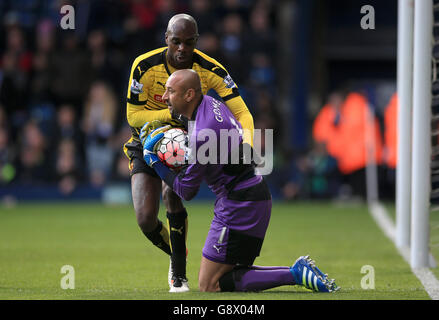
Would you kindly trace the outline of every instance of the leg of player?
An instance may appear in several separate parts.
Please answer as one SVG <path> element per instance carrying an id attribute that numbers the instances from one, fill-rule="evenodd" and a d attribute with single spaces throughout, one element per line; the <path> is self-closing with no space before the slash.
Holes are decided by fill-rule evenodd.
<path id="1" fill-rule="evenodd" d="M 171 254 L 171 251 L 169 243 L 169 233 L 166 227 L 158 218 L 161 187 L 161 181 L 159 178 L 153 177 L 145 173 L 137 173 L 132 175 L 131 182 L 133 203 L 138 225 L 146 237 L 156 246 L 169 255 Z"/>
<path id="2" fill-rule="evenodd" d="M 289 267 L 257 267 L 259 266 L 244 267 L 214 262 L 204 257 L 202 257 L 199 275 L 199 287 L 200 291 L 216 292 L 219 291 L 261 291 L 283 285 L 292 285 L 296 284 Z"/>
<path id="3" fill-rule="evenodd" d="M 223 275 L 228 273 L 232 271 L 235 267 L 234 265 L 219 263 L 210 260 L 202 256 L 199 273 L 199 290 L 203 292 L 216 292 L 221 291 L 219 284 L 220 279 Z"/>
<path id="4" fill-rule="evenodd" d="M 330 292 L 337 291 L 339 288 L 333 279 L 330 279 L 317 268 L 314 261 L 307 256 L 303 256 L 298 258 L 294 264 L 290 267 L 278 266 L 274 267 L 256 266 L 237 266 L 232 270 L 224 274 L 219 278 L 218 285 L 220 291 L 260 291 L 285 285 L 300 285 L 308 289 L 318 292 Z"/>
<path id="5" fill-rule="evenodd" d="M 164 183 L 162 185 L 163 190 L 162 194 L 164 203 L 167 209 L 167 216 L 169 232 L 169 236 L 171 251 L 170 272 L 168 278 L 170 286 L 170 292 L 184 292 L 189 290 L 186 274 L 186 247 L 187 231 L 188 227 L 187 222 L 187 213 L 180 197 L 173 192 L 171 188 Z"/>

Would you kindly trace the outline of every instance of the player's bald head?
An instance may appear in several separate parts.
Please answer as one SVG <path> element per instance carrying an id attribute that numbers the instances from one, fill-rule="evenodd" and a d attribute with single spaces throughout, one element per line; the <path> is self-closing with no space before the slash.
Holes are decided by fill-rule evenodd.
<path id="1" fill-rule="evenodd" d="M 202 95 L 201 86 L 201 81 L 199 76 L 197 72 L 191 69 L 181 69 L 183 70 L 178 70 L 173 73 L 169 78 L 167 83 L 171 84 L 175 89 L 179 91 L 183 94 L 185 94 L 189 91 L 193 91 L 193 96 L 195 100 Z"/>
<path id="2" fill-rule="evenodd" d="M 201 85 L 200 78 L 197 72 L 191 69 L 185 69 L 181 70 L 177 70 L 170 76 L 174 78 L 176 83 L 181 86 L 182 89 L 185 90 L 192 89 L 196 92 L 201 92 Z"/>
<path id="3" fill-rule="evenodd" d="M 162 97 L 163 101 L 167 104 L 172 115 L 182 115 L 190 119 L 193 112 L 201 101 L 202 97 L 201 84 L 199 75 L 193 69 L 180 69 L 171 74 L 166 83 L 166 89 L 164 94 Z"/>
<path id="4" fill-rule="evenodd" d="M 176 15 L 175 15 L 169 20 L 166 32 L 166 35 L 173 34 L 183 30 L 187 30 L 187 31 L 192 33 L 196 36 L 198 37 L 198 27 L 196 22 L 194 18 L 191 16 L 187 14 L 178 14 Z"/>

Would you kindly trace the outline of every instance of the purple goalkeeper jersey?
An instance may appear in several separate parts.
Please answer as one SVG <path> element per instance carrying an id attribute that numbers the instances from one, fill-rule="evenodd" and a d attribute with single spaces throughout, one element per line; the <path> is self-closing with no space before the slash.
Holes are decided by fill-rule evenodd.
<path id="1" fill-rule="evenodd" d="M 191 123 L 189 134 L 189 145 L 192 155 L 197 157 L 195 162 L 188 165 L 185 170 L 178 174 L 173 183 L 173 189 L 182 199 L 189 200 L 196 195 L 202 182 L 205 181 L 216 197 L 214 212 L 215 218 L 220 220 L 224 224 L 237 230 L 248 231 L 255 236 L 264 237 L 266 227 L 258 228 L 262 219 L 268 223 L 269 215 L 266 214 L 266 210 L 261 211 L 257 210 L 258 201 L 237 201 L 228 199 L 226 186 L 235 176 L 228 175 L 223 171 L 224 163 L 224 152 L 231 153 L 231 148 L 237 146 L 231 143 L 234 138 L 228 137 L 226 146 L 220 146 L 220 130 L 225 129 L 235 133 L 241 131 L 242 127 L 227 106 L 212 97 L 205 95 L 196 111 L 195 121 Z M 196 154 L 202 148 L 203 152 L 207 149 L 205 144 L 209 141 L 213 132 L 215 133 L 217 142 L 216 155 L 209 153 L 209 162 L 201 161 L 200 156 Z M 257 185 L 263 180 L 261 176 L 256 175 L 248 179 L 240 182 L 233 189 L 239 190 Z M 242 136 L 239 134 L 239 142 L 242 142 Z M 210 138 L 206 138 L 207 131 Z"/>

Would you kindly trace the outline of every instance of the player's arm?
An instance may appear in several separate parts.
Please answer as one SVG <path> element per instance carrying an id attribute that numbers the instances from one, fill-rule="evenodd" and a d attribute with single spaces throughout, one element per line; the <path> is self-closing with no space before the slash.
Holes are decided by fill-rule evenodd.
<path id="1" fill-rule="evenodd" d="M 198 163 L 187 165 L 189 166 L 183 168 L 177 173 L 171 170 L 160 161 L 154 151 L 155 149 L 155 145 L 162 139 L 164 135 L 163 131 L 165 127 L 154 129 L 146 138 L 141 140 L 143 145 L 144 160 L 149 166 L 153 168 L 160 177 L 168 186 L 172 188 L 175 193 L 185 200 L 189 201 L 197 194 L 206 172 L 207 165 L 203 165 Z M 141 132 L 141 137 L 144 127 Z"/>
<path id="2" fill-rule="evenodd" d="M 236 119 L 240 122 L 244 132 L 243 137 L 243 143 L 247 143 L 253 146 L 254 122 L 253 117 L 246 105 L 241 96 L 238 96 L 226 101 L 225 102 L 228 107 L 232 112 Z"/>
<path id="3" fill-rule="evenodd" d="M 184 200 L 189 201 L 195 197 L 198 192 L 205 175 L 207 166 L 197 163 L 189 165 L 177 173 L 173 171 L 166 167 L 163 163 L 160 162 L 153 165 L 153 167 L 159 176 L 172 188 L 174 192 Z M 160 175 L 163 174 L 163 177 Z"/>
<path id="4" fill-rule="evenodd" d="M 222 99 L 238 121 L 240 122 L 244 132 L 244 136 L 243 137 L 244 143 L 248 143 L 253 146 L 254 123 L 252 115 L 239 93 L 238 88 L 231 77 L 220 64 L 212 69 L 212 73 L 209 78 L 211 87 L 215 90 Z"/>
<path id="5" fill-rule="evenodd" d="M 141 65 L 137 59 L 136 59 L 133 64 L 129 81 L 127 99 L 127 108 L 126 113 L 128 124 L 132 127 L 136 128 L 141 127 L 147 122 L 154 120 L 158 120 L 165 122 L 171 120 L 171 115 L 168 109 L 158 110 L 149 110 L 145 108 L 148 97 L 148 90 L 152 85 L 154 81 L 154 73 L 149 69 L 145 70 L 148 66 Z"/>
<path id="6" fill-rule="evenodd" d="M 180 172 L 176 173 L 159 161 L 155 161 L 151 166 L 165 183 L 180 197 L 185 200 L 189 201 L 195 197 L 198 192 L 206 171 L 206 165 L 196 164 L 192 164 L 188 166 L 183 168 Z"/>
<path id="7" fill-rule="evenodd" d="M 158 110 L 147 110 L 142 107 L 133 106 L 127 103 L 127 114 L 128 124 L 132 127 L 136 128 L 140 127 L 146 123 L 154 120 L 158 120 L 162 122 L 167 122 L 171 121 L 171 115 L 168 109 Z"/>

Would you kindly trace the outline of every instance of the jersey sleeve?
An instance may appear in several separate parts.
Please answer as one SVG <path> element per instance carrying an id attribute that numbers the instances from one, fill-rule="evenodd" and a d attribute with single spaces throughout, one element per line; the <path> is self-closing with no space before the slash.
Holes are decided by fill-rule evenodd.
<path id="1" fill-rule="evenodd" d="M 176 194 L 180 196 L 183 199 L 187 201 L 191 200 L 198 192 L 201 184 L 204 179 L 208 165 L 196 163 L 194 164 L 190 164 L 179 173 L 174 180 L 172 188 Z"/>
<path id="2" fill-rule="evenodd" d="M 191 164 L 181 169 L 181 171 L 177 173 L 171 170 L 162 163 L 157 161 L 153 166 L 153 168 L 156 172 L 168 186 L 172 188 L 175 193 L 184 200 L 189 201 L 198 193 L 201 184 L 204 178 L 207 169 L 207 165 L 198 164 L 200 163 Z"/>
<path id="3" fill-rule="evenodd" d="M 237 120 L 240 122 L 243 129 L 243 143 L 247 143 L 253 146 L 254 122 L 253 117 L 242 98 L 239 96 L 224 102 L 231 111 Z"/>
<path id="4" fill-rule="evenodd" d="M 244 101 L 240 95 L 236 84 L 225 68 L 224 68 L 219 64 L 211 69 L 212 72 L 209 78 L 211 88 L 214 89 L 234 115 L 237 120 L 241 123 L 244 133 L 244 143 L 248 143 L 253 146 L 254 122 L 253 117 Z"/>
<path id="5" fill-rule="evenodd" d="M 159 120 L 163 122 L 171 120 L 171 115 L 168 109 L 158 110 L 147 110 L 145 107 L 148 97 L 148 91 L 154 82 L 154 72 L 151 71 L 148 64 L 143 61 L 139 62 L 136 58 L 132 66 L 128 87 L 127 100 L 127 108 L 126 113 L 128 124 L 133 127 L 141 127 L 147 122 L 154 120 Z"/>

